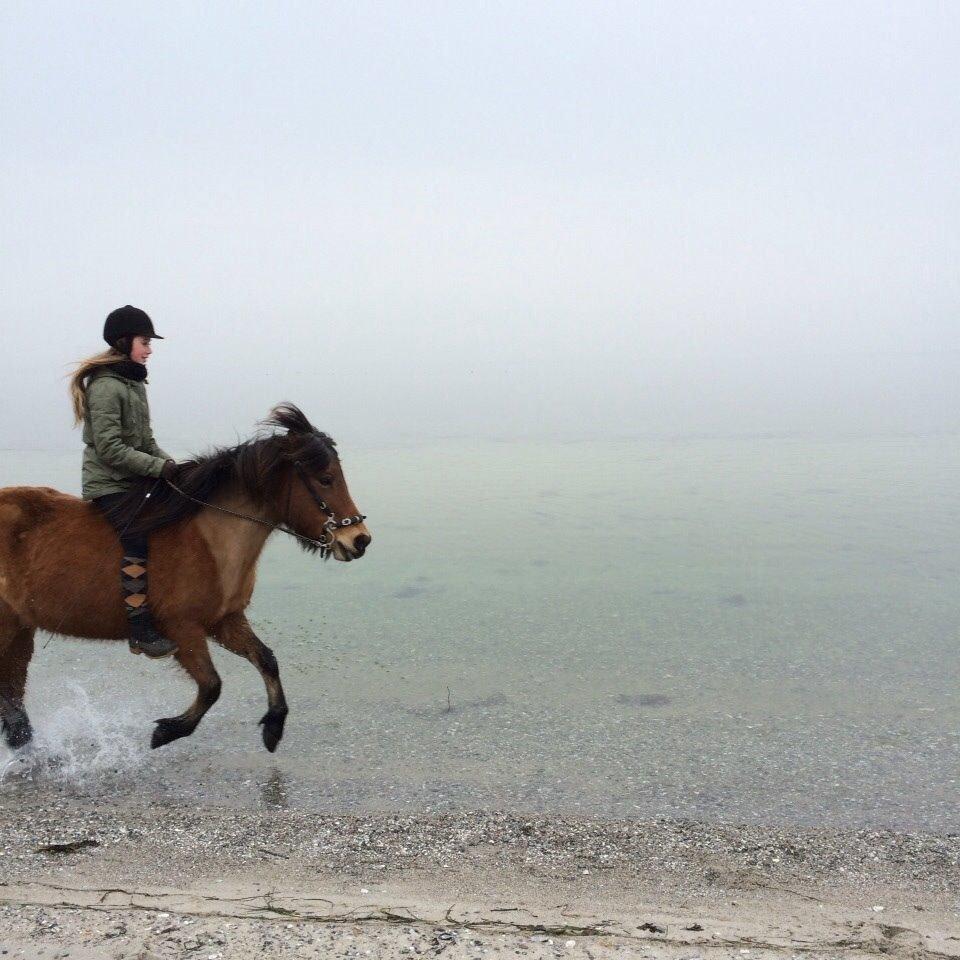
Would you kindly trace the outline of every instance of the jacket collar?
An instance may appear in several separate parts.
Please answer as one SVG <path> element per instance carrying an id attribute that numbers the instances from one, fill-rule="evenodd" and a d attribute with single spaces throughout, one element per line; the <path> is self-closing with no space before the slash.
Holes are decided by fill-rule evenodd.
<path id="1" fill-rule="evenodd" d="M 103 368 L 103 372 L 112 374 L 119 377 L 137 382 L 145 382 L 147 378 L 147 366 L 130 360 L 122 360 L 112 364 L 108 365 Z"/>

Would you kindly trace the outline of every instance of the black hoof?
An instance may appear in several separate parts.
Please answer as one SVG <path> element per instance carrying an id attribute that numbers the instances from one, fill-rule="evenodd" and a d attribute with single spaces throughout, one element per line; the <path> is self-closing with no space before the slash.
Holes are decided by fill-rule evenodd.
<path id="1" fill-rule="evenodd" d="M 267 712 L 259 723 L 262 727 L 262 737 L 264 745 L 269 752 L 275 752 L 283 736 L 286 712 Z"/>
<path id="2" fill-rule="evenodd" d="M 33 732 L 27 714 L 22 710 L 17 710 L 3 718 L 2 725 L 6 741 L 10 748 L 15 750 L 25 746 L 32 740 Z"/>
<path id="3" fill-rule="evenodd" d="M 151 748 L 155 749 L 163 746 L 173 741 L 189 735 L 196 727 L 179 718 L 163 718 L 156 721 L 156 727 L 152 735 Z"/>

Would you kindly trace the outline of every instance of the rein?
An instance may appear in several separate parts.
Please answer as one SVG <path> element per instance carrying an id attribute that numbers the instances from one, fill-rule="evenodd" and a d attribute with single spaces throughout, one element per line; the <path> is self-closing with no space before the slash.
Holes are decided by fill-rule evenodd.
<path id="1" fill-rule="evenodd" d="M 280 523 L 275 523 L 223 507 L 200 499 L 188 493 L 171 481 L 167 480 L 167 484 L 179 495 L 200 506 L 214 510 L 239 519 L 258 524 L 294 537 L 298 540 L 311 544 L 317 548 L 322 559 L 330 556 L 334 543 L 334 531 L 339 528 L 361 523 L 366 519 L 365 515 L 356 515 L 338 520 L 334 512 L 319 495 L 313 485 L 312 480 L 304 469 L 301 461 L 295 461 L 294 465 L 298 475 L 314 502 L 328 517 L 324 524 L 325 539 L 316 539 L 297 532 L 291 526 L 288 518 Z M 285 514 L 289 519 L 292 484 L 288 488 L 287 503 Z"/>

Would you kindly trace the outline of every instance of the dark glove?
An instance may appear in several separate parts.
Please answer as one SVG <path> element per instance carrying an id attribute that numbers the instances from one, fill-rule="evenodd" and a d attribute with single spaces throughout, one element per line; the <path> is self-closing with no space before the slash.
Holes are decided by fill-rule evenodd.
<path id="1" fill-rule="evenodd" d="M 197 461 L 193 460 L 185 461 L 178 463 L 173 460 L 166 460 L 161 472 L 162 479 L 182 487 L 185 480 L 188 480 L 191 472 L 197 465 Z"/>

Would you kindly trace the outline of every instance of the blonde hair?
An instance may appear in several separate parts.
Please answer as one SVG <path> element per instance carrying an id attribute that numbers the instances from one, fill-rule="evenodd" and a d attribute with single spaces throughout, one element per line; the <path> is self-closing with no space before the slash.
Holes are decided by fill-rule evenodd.
<path id="1" fill-rule="evenodd" d="M 125 354 L 112 347 L 107 350 L 78 362 L 75 369 L 69 376 L 69 390 L 74 418 L 74 426 L 81 424 L 85 420 L 87 409 L 86 390 L 87 382 L 91 375 L 101 367 L 113 364 L 126 358 Z"/>

